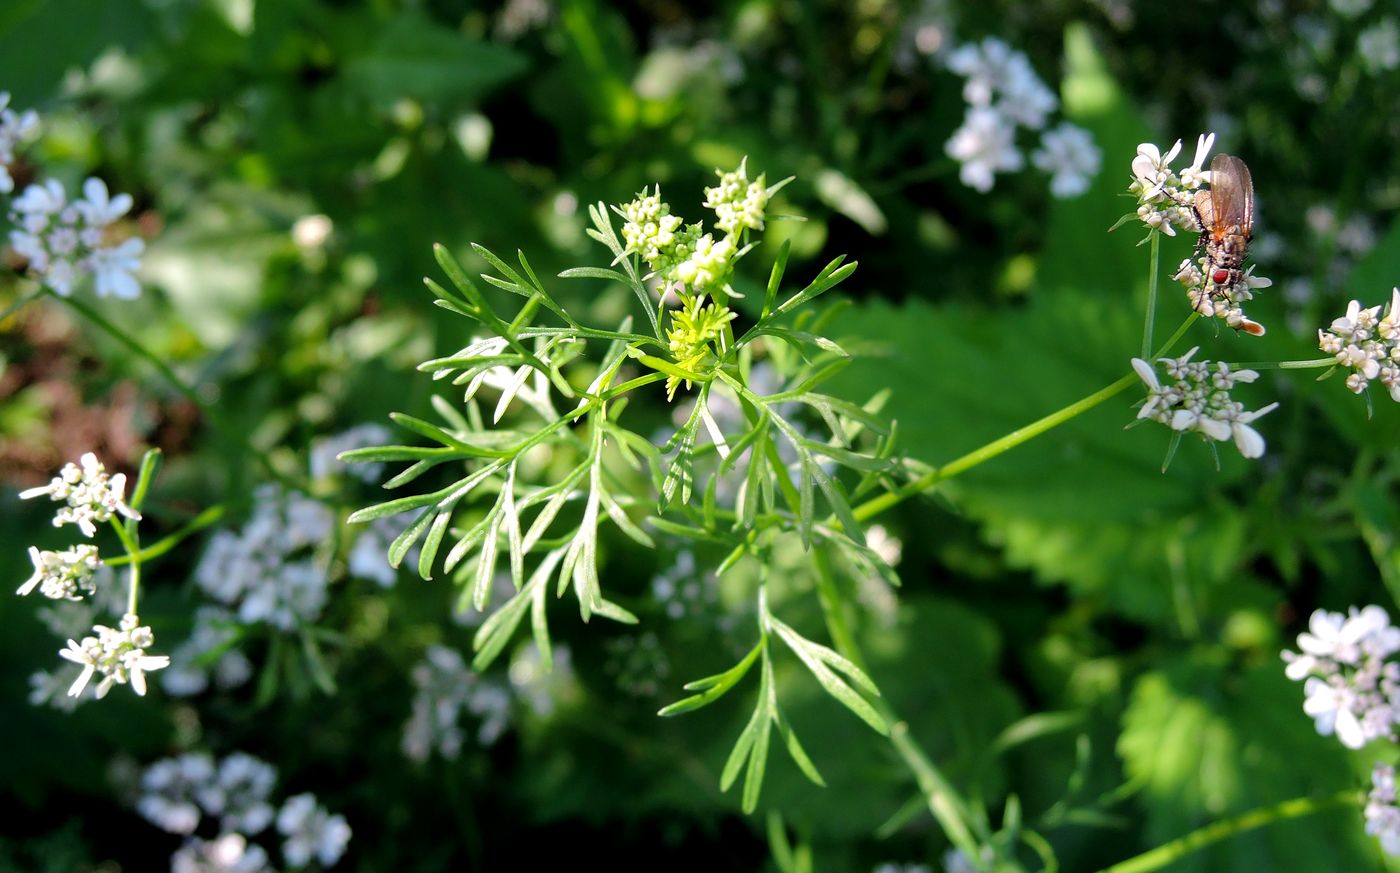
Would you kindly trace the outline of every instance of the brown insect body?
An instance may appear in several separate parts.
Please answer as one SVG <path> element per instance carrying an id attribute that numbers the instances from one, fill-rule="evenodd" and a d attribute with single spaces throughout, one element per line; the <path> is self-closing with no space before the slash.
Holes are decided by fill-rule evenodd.
<path id="1" fill-rule="evenodd" d="M 1200 245 L 1204 248 L 1208 262 L 1207 279 L 1227 295 L 1243 278 L 1243 263 L 1252 234 L 1254 215 L 1254 190 L 1250 172 L 1242 160 L 1232 155 L 1220 154 L 1213 159 L 1211 166 L 1211 190 L 1197 192 L 1193 204 L 1202 227 Z"/>

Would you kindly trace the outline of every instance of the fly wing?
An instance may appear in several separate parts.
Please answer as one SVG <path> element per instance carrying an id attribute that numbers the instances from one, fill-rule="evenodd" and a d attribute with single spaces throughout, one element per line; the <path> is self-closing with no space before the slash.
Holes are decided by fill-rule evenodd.
<path id="1" fill-rule="evenodd" d="M 1213 159 L 1211 166 L 1211 186 L 1210 191 L 1213 210 L 1214 228 L 1218 234 L 1232 227 L 1238 227 L 1246 240 L 1251 236 L 1254 217 L 1254 191 L 1250 172 L 1242 160 L 1232 155 L 1220 154 Z"/>

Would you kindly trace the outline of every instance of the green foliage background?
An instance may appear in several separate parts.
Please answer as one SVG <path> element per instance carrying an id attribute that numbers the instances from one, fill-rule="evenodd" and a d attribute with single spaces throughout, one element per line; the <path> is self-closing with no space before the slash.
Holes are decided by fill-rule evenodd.
<path id="1" fill-rule="evenodd" d="M 999 35 L 1022 49 L 1104 151 L 1104 166 L 1087 195 L 1057 202 L 1034 170 L 1001 178 L 988 196 L 961 186 L 942 146 L 962 118 L 961 82 L 933 63 L 895 64 L 911 3 L 559 3 L 544 23 L 506 39 L 497 4 L 310 0 L 19 0 L 0 8 L 0 88 L 44 112 L 47 132 L 28 160 L 73 187 L 90 173 L 135 196 L 150 243 L 142 300 L 101 309 L 170 362 L 283 470 L 300 470 L 311 438 L 400 411 L 426 415 L 430 385 L 412 367 L 465 344 L 460 322 L 435 310 L 420 285 L 438 241 L 480 273 L 468 242 L 527 253 L 542 278 L 600 257 L 583 233 L 587 203 L 623 201 L 654 181 L 690 214 L 715 165 L 797 176 L 775 209 L 807 220 L 777 225 L 737 282 L 756 301 L 778 243 L 788 237 L 805 276 L 842 251 L 861 261 L 834 339 L 865 356 L 840 378 L 840 393 L 860 401 L 885 388 L 908 454 L 940 464 L 1119 378 L 1139 346 L 1148 261 L 1131 228 L 1104 232 L 1132 202 L 1121 197 L 1137 142 L 1188 139 L 1222 118 L 1221 148 L 1248 157 L 1259 193 L 1260 230 L 1280 242 L 1258 270 L 1276 281 L 1255 316 L 1271 328 L 1262 341 L 1197 325 L 1189 341 L 1213 359 L 1258 361 L 1316 357 L 1314 332 L 1355 298 L 1378 304 L 1400 280 L 1400 108 L 1395 74 L 1367 77 L 1348 47 L 1361 23 L 1332 18 L 1322 2 L 1283 2 L 1281 18 L 1244 3 L 1130 4 L 1127 24 L 1096 4 L 947 3 L 946 39 Z M 1160 428 L 1122 429 L 1134 413 L 1122 397 L 882 518 L 905 543 L 896 623 L 861 620 L 873 677 L 941 767 L 998 817 L 1011 796 L 1054 844 L 1064 870 L 1094 870 L 1221 817 L 1295 796 L 1359 787 L 1370 765 L 1316 735 L 1278 658 L 1313 609 L 1396 603 L 1400 414 L 1381 397 L 1373 418 L 1339 383 L 1269 371 L 1246 400 L 1283 406 L 1262 422 L 1270 454 L 1256 464 L 1188 442 L 1165 474 Z M 247 692 L 188 704 L 120 695 L 70 716 L 24 705 L 27 675 L 51 664 L 54 645 L 21 599 L 0 599 L 0 686 L 9 745 L 0 770 L 13 801 L 0 831 L 0 869 L 69 871 L 112 858 L 129 870 L 160 869 L 177 844 L 117 800 L 105 776 L 112 760 L 150 761 L 190 745 L 256 754 L 277 764 L 286 793 L 311 789 L 356 829 L 343 869 L 425 871 L 532 866 L 564 846 L 617 864 L 771 870 L 762 814 L 746 819 L 716 782 L 748 706 L 731 700 L 677 720 L 654 717 L 685 679 L 723 670 L 743 641 L 710 622 L 672 622 L 646 597 L 648 579 L 673 557 L 610 541 L 606 584 L 633 599 L 674 667 L 658 696 L 627 694 L 607 665 L 606 642 L 631 630 L 556 620 L 573 651 L 581 692 L 548 719 L 527 719 L 499 745 L 419 768 L 398 751 L 412 665 L 432 641 L 467 649 L 446 582 L 335 586 L 325 622 L 344 637 L 328 657 L 340 690 L 326 699 L 293 666 L 272 700 Z M 24 579 L 26 545 L 58 542 L 41 506 L 21 505 L 12 494 L 88 448 L 127 468 L 153 443 L 169 456 L 149 523 L 160 532 L 221 501 L 237 519 L 264 473 L 139 360 L 48 303 L 0 325 L 5 381 L 0 409 L 1 521 L 11 578 Z M 882 860 L 938 861 L 947 844 L 926 812 L 902 814 L 916 790 L 885 744 L 793 668 L 783 704 L 830 787 L 818 790 L 775 754 L 761 809 L 777 809 L 823 870 L 868 869 Z M 1170 870 L 1385 870 L 1353 808 L 1243 835 L 1176 863 Z M 161 634 L 188 625 L 199 542 L 186 543 L 153 572 L 144 615 Z M 1373 221 L 1382 238 L 1355 261 L 1305 219 L 1316 204 Z M 557 299 L 599 323 L 620 321 L 631 295 L 593 281 L 552 281 Z M 776 556 L 793 624 L 821 640 L 809 566 L 799 552 Z M 47 383 L 70 383 L 77 408 L 108 411 L 113 428 L 63 432 Z M 1073 713 L 1055 730 L 1003 752 L 997 734 L 1030 713 Z M 336 229 L 324 250 L 301 252 L 287 232 L 300 215 L 325 213 Z M 717 611 L 750 622 L 751 577 L 726 577 Z M 688 67 L 682 47 L 706 39 L 742 69 L 728 80 L 719 61 Z M 1301 52 L 1300 15 L 1333 28 L 1331 47 Z M 1160 325 L 1170 330 L 1186 309 L 1166 282 Z M 1300 96 L 1293 81 L 1311 71 L 1328 84 L 1320 100 Z M 672 414 L 660 394 L 637 414 L 667 429 Z M 1285 307 L 1282 285 L 1306 277 L 1315 294 Z M 1172 266 L 1190 245 L 1178 240 L 1162 256 Z"/>

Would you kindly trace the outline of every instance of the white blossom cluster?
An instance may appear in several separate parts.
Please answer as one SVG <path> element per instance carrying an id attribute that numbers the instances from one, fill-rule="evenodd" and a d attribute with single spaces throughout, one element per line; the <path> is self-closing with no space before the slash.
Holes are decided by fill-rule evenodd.
<path id="1" fill-rule="evenodd" d="M 205 604 L 196 609 L 193 630 L 189 638 L 172 651 L 172 666 L 161 674 L 161 685 L 165 692 L 173 696 L 186 697 L 203 693 L 213 683 L 217 688 L 226 690 L 244 685 L 253 676 L 253 665 L 245 654 L 233 645 L 239 635 L 237 618 L 229 611 L 217 606 Z M 220 652 L 212 663 L 207 663 L 213 652 Z"/>
<path id="2" fill-rule="evenodd" d="M 654 274 L 667 284 L 678 283 L 696 294 L 703 294 L 712 289 L 725 288 L 735 260 L 743 254 L 742 239 L 745 231 L 763 229 L 768 200 L 785 182 L 768 187 L 762 174 L 752 181 L 747 178 L 746 159 L 732 172 L 715 171 L 721 180 L 717 186 L 705 189 L 705 206 L 716 212 L 715 227 L 722 235 L 705 232 L 702 222 L 686 225 L 660 197 L 659 186 L 649 192 L 645 189 L 632 201 L 615 209 L 625 219 L 621 234 L 628 253 L 638 254 Z"/>
<path id="3" fill-rule="evenodd" d="M 125 474 L 107 475 L 104 465 L 90 452 L 82 455 L 79 464 L 68 463 L 48 485 L 27 489 L 19 494 L 20 499 L 48 496 L 51 500 L 67 504 L 57 510 L 53 522 L 55 528 L 67 524 L 76 524 L 87 537 L 96 535 L 96 523 L 104 522 L 119 514 L 126 518 L 138 520 L 142 517 L 124 502 L 123 494 L 126 482 Z"/>
<path id="4" fill-rule="evenodd" d="M 745 158 L 736 170 L 731 172 L 716 171 L 720 181 L 718 185 L 704 190 L 706 196 L 705 205 L 716 213 L 715 227 L 729 235 L 736 236 L 746 229 L 759 230 L 764 229 L 764 216 L 769 197 L 764 175 L 760 174 L 756 180 L 748 181 Z"/>
<path id="5" fill-rule="evenodd" d="M 15 252 L 27 260 L 30 270 L 48 287 L 60 295 L 69 296 L 83 275 L 92 274 L 97 296 L 130 299 L 139 296 L 141 288 L 133 273 L 139 269 L 144 243 L 140 238 L 130 237 L 118 242 L 111 242 L 113 225 L 132 208 L 133 198 L 124 193 L 111 197 L 104 181 L 89 177 L 83 184 L 83 197 L 70 202 L 63 185 L 53 178 L 30 186 L 11 202 L 10 220 L 17 226 L 10 233 L 10 243 Z"/>
<path id="6" fill-rule="evenodd" d="M 310 864 L 313 858 L 325 868 L 335 864 L 344 853 L 352 832 L 342 815 L 331 815 L 310 793 L 288 798 L 279 808 L 271 801 L 278 774 L 273 766 L 246 753 L 236 752 L 217 762 L 207 753 L 195 752 L 155 762 L 142 773 L 137 811 L 152 824 L 170 833 L 192 836 L 206 818 L 216 820 L 220 836 L 213 841 L 192 837 L 172 858 L 172 873 L 216 871 L 223 873 L 257 873 L 270 869 L 268 855 L 262 847 L 248 843 L 248 837 L 262 833 L 274 824 L 283 837 L 282 854 L 287 864 L 296 869 Z"/>
<path id="7" fill-rule="evenodd" d="M 1194 233 L 1202 232 L 1202 228 L 1193 205 L 1195 192 L 1210 181 L 1210 171 L 1205 169 L 1205 160 L 1214 144 L 1215 133 L 1199 135 L 1193 163 L 1177 175 L 1170 165 L 1182 149 L 1182 143 L 1179 139 L 1164 155 L 1154 143 L 1141 143 L 1131 164 L 1134 178 L 1128 189 L 1138 200 L 1137 216 L 1147 226 L 1173 237 L 1177 228 Z"/>
<path id="8" fill-rule="evenodd" d="M 96 592 L 96 571 L 102 564 L 96 547 L 90 544 L 81 544 L 61 551 L 40 550 L 35 547 L 29 547 L 29 554 L 34 567 L 34 574 L 16 591 L 20 595 L 27 595 L 37 587 L 44 596 L 51 599 L 77 601 Z"/>
<path id="9" fill-rule="evenodd" d="M 1393 627 L 1384 608 L 1372 605 L 1344 614 L 1318 610 L 1309 619 L 1309 630 L 1297 637 L 1299 652 L 1283 651 L 1287 678 L 1304 681 L 1304 712 L 1314 719 L 1317 732 L 1324 736 L 1335 735 L 1347 748 L 1358 749 L 1375 739 L 1394 739 L 1394 725 L 1400 712 L 1400 664 L 1386 659 L 1400 651 L 1400 628 Z"/>
<path id="10" fill-rule="evenodd" d="M 61 639 L 83 636 L 89 633 L 103 615 L 121 615 L 127 604 L 126 593 L 116 584 L 112 568 L 101 564 L 93 573 L 93 593 L 81 600 L 55 599 L 36 610 L 35 615 L 50 633 Z M 96 698 L 94 685 L 90 683 L 77 697 L 67 693 L 84 668 L 65 660 L 55 670 L 36 670 L 29 678 L 30 691 L 28 700 L 31 705 L 48 706 L 67 712 L 73 711 L 82 703 Z"/>
<path id="11" fill-rule="evenodd" d="M 1377 838 L 1383 850 L 1391 856 L 1400 856 L 1400 801 L 1397 796 L 1394 766 L 1378 763 L 1372 768 L 1372 788 L 1369 792 L 1364 812 L 1366 834 Z"/>
<path id="12" fill-rule="evenodd" d="M 250 844 L 242 834 L 228 832 L 211 841 L 193 837 L 171 856 L 171 873 L 272 873 L 267 853 L 261 846 Z"/>
<path id="13" fill-rule="evenodd" d="M 963 96 L 968 105 L 964 121 L 944 146 L 948 155 L 961 163 L 960 181 L 983 194 L 993 188 L 996 174 L 1022 170 L 1025 160 L 1015 141 L 1020 126 L 1036 132 L 1045 128 L 1049 115 L 1058 108 L 1058 99 L 1036 74 L 1026 55 L 993 36 L 980 43 L 963 44 L 949 53 L 946 62 L 948 69 L 964 78 Z M 1102 154 L 1087 131 L 1065 122 L 1043 134 L 1039 148 L 1031 154 L 1035 167 L 1052 174 L 1051 193 L 1058 198 L 1071 198 L 1083 193 L 1101 166 Z"/>
<path id="14" fill-rule="evenodd" d="M 383 463 L 364 463 L 348 464 L 337 458 L 341 453 L 360 448 L 385 445 L 392 442 L 394 434 L 386 427 L 377 423 L 369 422 L 352 427 L 340 433 L 315 440 L 311 446 L 309 462 L 311 479 L 317 480 L 340 475 L 348 475 L 365 482 L 374 483 L 378 482 L 383 472 Z"/>
<path id="15" fill-rule="evenodd" d="M 333 512 L 321 502 L 299 494 L 285 494 L 277 485 L 263 485 L 255 493 L 255 512 L 238 534 L 224 529 L 213 536 L 195 572 L 196 583 L 216 601 L 232 609 L 238 620 L 247 624 L 264 622 L 287 632 L 319 618 L 327 600 L 327 570 L 316 548 L 330 542 L 334 523 Z"/>
<path id="16" fill-rule="evenodd" d="M 350 827 L 343 816 L 329 813 L 309 792 L 290 797 L 277 814 L 277 829 L 285 838 L 282 849 L 284 860 L 293 867 L 304 867 L 314 858 L 323 867 L 333 866 L 343 855 L 352 834 Z"/>
<path id="17" fill-rule="evenodd" d="M 145 673 L 167 667 L 170 662 L 169 657 L 145 654 L 155 641 L 150 627 L 140 625 L 138 616 L 128 612 L 121 620 L 119 627 L 115 629 L 100 625 L 92 627 L 97 635 L 84 637 L 81 642 L 69 639 L 66 648 L 59 652 L 60 656 L 81 666 L 83 670 L 70 688 L 68 694 L 75 697 L 80 695 L 91 679 L 99 673 L 103 676 L 96 689 L 97 698 L 105 696 L 114 684 L 130 684 L 138 696 L 146 693 Z"/>
<path id="18" fill-rule="evenodd" d="M 1165 384 L 1159 380 L 1155 366 L 1142 359 L 1132 358 L 1132 367 L 1148 388 L 1148 396 L 1136 418 L 1159 422 L 1178 432 L 1198 432 L 1210 440 L 1221 441 L 1233 439 L 1242 456 L 1250 459 L 1261 457 L 1265 450 L 1265 440 L 1250 424 L 1278 407 L 1278 403 L 1271 403 L 1259 410 L 1249 411 L 1229 396 L 1235 384 L 1254 382 L 1259 374 L 1252 370 L 1232 371 L 1225 362 L 1217 362 L 1213 367 L 1209 361 L 1191 362 L 1198 348 L 1193 348 L 1181 357 L 1159 359 L 1171 381 Z"/>
<path id="19" fill-rule="evenodd" d="M 1248 317 L 1243 311 L 1242 304 L 1252 300 L 1256 289 L 1271 287 L 1273 283 L 1271 279 L 1254 275 L 1253 264 L 1244 273 L 1240 281 L 1229 287 L 1217 285 L 1207 273 L 1210 269 L 1209 258 L 1203 257 L 1194 260 L 1189 258 L 1183 260 L 1173 278 L 1183 285 L 1193 310 L 1204 316 L 1222 319 L 1231 329 L 1242 330 L 1253 335 L 1264 335 L 1265 328 Z"/>
<path id="20" fill-rule="evenodd" d="M 547 717 L 573 689 L 575 681 L 570 650 L 565 646 L 555 646 L 552 651 L 553 669 L 547 668 L 536 646 L 530 645 L 518 651 L 507 668 L 508 684 L 473 673 L 457 650 L 435 644 L 429 647 L 423 660 L 410 671 L 415 690 L 410 719 L 406 722 L 401 747 L 406 757 L 422 764 L 436 753 L 449 760 L 459 757 L 466 735 L 460 721 L 465 713 L 479 720 L 474 740 L 484 747 L 494 744 L 515 719 L 517 701 L 538 716 Z"/>
<path id="21" fill-rule="evenodd" d="M 1361 32 L 1357 38 L 1357 52 L 1368 71 L 1373 75 L 1382 75 L 1400 67 L 1400 29 L 1394 17 L 1386 17 Z"/>
<path id="22" fill-rule="evenodd" d="M 0 92 L 0 193 L 8 194 L 14 190 L 14 181 L 9 171 L 16 159 L 16 149 L 31 132 L 38 127 L 39 117 L 34 110 L 17 112 L 10 107 L 11 95 L 7 92 Z"/>
<path id="23" fill-rule="evenodd" d="M 466 664 L 457 650 L 435 644 L 428 648 L 423 659 L 409 673 L 415 689 L 410 718 L 403 729 L 402 750 L 407 757 L 419 763 L 426 762 L 435 752 L 445 759 L 454 760 L 459 756 L 465 736 L 460 723 L 463 713 L 469 713 L 480 720 L 476 733 L 476 741 L 484 746 L 492 745 L 510 725 L 510 693 L 504 685 L 478 676 Z"/>
<path id="24" fill-rule="evenodd" d="M 1329 327 L 1318 331 L 1319 345 L 1323 351 L 1334 356 L 1339 366 L 1352 370 L 1346 381 L 1347 388 L 1356 393 L 1363 393 L 1372 381 L 1379 381 L 1394 401 L 1400 403 L 1400 288 L 1394 289 L 1389 305 L 1381 317 L 1381 306 L 1362 308 L 1358 300 L 1351 301 L 1345 315 L 1334 320 Z"/>

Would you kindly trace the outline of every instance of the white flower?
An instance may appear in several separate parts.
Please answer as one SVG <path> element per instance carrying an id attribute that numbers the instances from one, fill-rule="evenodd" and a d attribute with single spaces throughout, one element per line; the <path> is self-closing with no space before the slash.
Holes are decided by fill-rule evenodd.
<path id="1" fill-rule="evenodd" d="M 58 509 L 53 522 L 55 527 L 70 523 L 76 524 L 90 538 L 96 534 L 95 523 L 108 521 L 115 513 L 127 518 L 138 520 L 142 517 L 124 502 L 125 474 L 109 476 L 94 454 L 89 452 L 81 456 L 79 465 L 68 463 L 48 485 L 25 490 L 19 495 L 22 500 L 47 495 L 52 501 L 64 501 L 67 505 Z"/>
<path id="2" fill-rule="evenodd" d="M 238 637 L 237 621 L 231 613 L 216 606 L 202 605 L 196 609 L 194 626 L 190 637 L 171 652 L 172 666 L 161 673 L 161 684 L 166 693 L 175 696 L 193 696 L 203 692 L 209 687 L 211 676 L 217 688 L 230 689 L 244 685 L 253 675 L 253 666 L 246 655 L 234 644 Z M 220 653 L 211 666 L 207 664 L 208 657 L 216 651 Z"/>
<path id="3" fill-rule="evenodd" d="M 1226 363 L 1218 363 L 1212 368 L 1208 362 L 1191 360 L 1199 348 L 1193 348 L 1180 358 L 1165 358 L 1160 361 L 1173 382 L 1167 385 L 1159 380 L 1154 366 L 1143 359 L 1132 358 L 1132 368 L 1148 388 L 1148 396 L 1137 416 L 1138 420 L 1148 419 L 1164 424 L 1179 432 L 1199 432 L 1210 440 L 1221 441 L 1233 439 L 1242 456 L 1252 459 L 1263 456 L 1265 448 L 1264 438 L 1251 426 L 1252 422 L 1274 410 L 1278 404 L 1273 403 L 1254 411 L 1246 411 L 1241 404 L 1230 399 L 1229 392 L 1236 384 L 1255 382 L 1259 374 L 1252 370 L 1231 371 Z"/>
<path id="4" fill-rule="evenodd" d="M 1025 60 L 1024 55 L 1015 51 L 1005 42 L 990 36 L 979 45 L 970 43 L 959 47 L 949 54 L 947 61 L 948 69 L 966 78 L 963 91 L 964 99 L 973 107 L 988 107 L 999 92 L 1003 91 L 1016 73 L 1017 59 Z"/>
<path id="5" fill-rule="evenodd" d="M 371 422 L 357 425 L 337 434 L 317 439 L 312 443 L 309 462 L 311 478 L 320 479 L 335 475 L 346 474 L 366 482 L 375 483 L 382 474 L 384 465 L 380 463 L 360 463 L 350 464 L 338 459 L 341 453 L 361 448 L 390 444 L 393 438 L 392 432 L 383 425 Z"/>
<path id="6" fill-rule="evenodd" d="M 255 510 L 240 534 L 222 530 L 212 538 L 195 571 L 195 582 L 217 601 L 232 608 L 242 623 L 265 622 L 287 632 L 319 618 L 328 597 L 326 559 L 324 545 L 331 540 L 335 516 L 322 502 L 297 494 L 286 494 L 276 486 L 262 486 L 255 493 Z"/>
<path id="7" fill-rule="evenodd" d="M 226 833 L 213 840 L 192 839 L 171 856 L 171 873 L 270 873 L 269 860 L 266 852 L 261 846 L 248 844 L 246 837 L 238 833 Z"/>
<path id="8" fill-rule="evenodd" d="M 726 234 L 737 235 L 745 229 L 762 230 L 764 226 L 764 215 L 769 196 L 763 174 L 751 183 L 747 178 L 745 157 L 735 171 L 727 173 L 716 170 L 720 180 L 717 186 L 704 189 L 706 207 L 714 210 L 716 214 L 715 226 Z"/>
<path id="9" fill-rule="evenodd" d="M 1378 839 L 1383 850 L 1391 856 L 1400 856 L 1400 808 L 1397 804 L 1397 795 L 1394 766 L 1378 763 L 1373 766 L 1372 785 L 1364 811 L 1366 833 Z"/>
<path id="10" fill-rule="evenodd" d="M 1203 170 L 1205 159 L 1212 147 L 1215 139 L 1215 133 L 1199 135 L 1194 161 L 1191 166 L 1181 172 L 1180 177 L 1183 186 L 1193 190 L 1211 181 L 1209 171 Z"/>
<path id="11" fill-rule="evenodd" d="M 1293 681 L 1304 680 L 1304 713 L 1314 718 L 1317 731 L 1323 736 L 1335 735 L 1347 748 L 1360 748 L 1372 740 L 1393 737 L 1400 698 L 1400 664 L 1387 660 L 1400 650 L 1400 630 L 1392 626 L 1387 612 L 1377 605 L 1358 610 L 1354 608 L 1346 615 L 1319 610 L 1310 617 L 1309 630 L 1298 637 L 1299 653 L 1284 651 L 1285 675 Z"/>
<path id="12" fill-rule="evenodd" d="M 368 579 L 385 589 L 393 586 L 398 577 L 398 570 L 388 563 L 387 550 L 405 526 L 404 522 L 392 516 L 385 516 L 375 520 L 365 527 L 355 539 L 346 558 L 347 570 L 352 577 Z M 416 563 L 416 546 L 404 560 L 410 564 Z"/>
<path id="13" fill-rule="evenodd" d="M 1370 9 L 1373 4 L 1373 0 L 1329 0 L 1329 4 L 1335 13 L 1344 17 L 1353 18 L 1360 16 Z"/>
<path id="14" fill-rule="evenodd" d="M 1375 75 L 1394 70 L 1400 66 L 1400 31 L 1394 18 L 1386 17 L 1362 32 L 1357 39 L 1357 50 L 1369 72 Z"/>
<path id="15" fill-rule="evenodd" d="M 269 764 L 245 753 L 236 752 L 221 760 L 215 778 L 196 789 L 195 796 L 208 814 L 221 816 L 220 827 L 225 831 L 235 831 L 248 834 L 257 834 L 270 825 L 276 812 L 267 801 L 276 780 L 276 769 Z"/>
<path id="16" fill-rule="evenodd" d="M 75 202 L 74 206 L 90 227 L 104 227 L 118 220 L 130 210 L 134 202 L 132 196 L 123 192 L 112 198 L 104 181 L 91 176 L 83 184 L 84 199 Z"/>
<path id="17" fill-rule="evenodd" d="M 700 291 L 715 285 L 729 273 L 731 261 L 737 252 L 732 237 L 724 237 L 717 241 L 708 233 L 699 237 L 695 242 L 693 251 L 687 259 L 675 265 L 673 274 L 675 279 L 695 290 Z"/>
<path id="18" fill-rule="evenodd" d="M 960 180 L 966 185 L 984 193 L 992 189 L 996 172 L 1010 172 L 1018 170 L 1023 166 L 1023 157 L 1014 144 L 1015 129 L 1002 114 L 993 109 L 975 107 L 969 109 L 963 125 L 954 133 L 945 146 L 946 153 L 961 163 Z"/>
<path id="19" fill-rule="evenodd" d="M 1043 134 L 1040 148 L 1031 155 L 1032 163 L 1038 168 L 1052 174 L 1051 191 L 1055 197 L 1063 199 L 1077 196 L 1087 191 L 1091 179 L 1096 176 L 1101 166 L 1102 154 L 1087 131 L 1068 123 L 1064 123 Z"/>
<path id="20" fill-rule="evenodd" d="M 82 599 L 83 594 L 92 594 L 96 591 L 95 570 L 102 565 L 97 548 L 89 544 L 82 544 L 61 552 L 41 551 L 31 546 L 29 552 L 35 571 L 28 581 L 18 589 L 17 594 L 28 595 L 37 585 L 46 598 L 77 601 Z"/>
<path id="21" fill-rule="evenodd" d="M 1024 127 L 1036 130 L 1044 127 L 1046 116 L 1058 106 L 1058 101 L 1053 92 L 1038 78 L 1025 55 L 1017 52 L 1010 62 L 1008 79 L 1003 83 L 1002 94 L 995 106 L 1003 116 Z"/>
<path id="22" fill-rule="evenodd" d="M 95 278 L 95 292 L 98 297 L 112 296 L 121 299 L 134 299 L 140 296 L 140 285 L 132 274 L 140 268 L 140 257 L 144 250 L 144 241 L 138 238 L 130 238 L 114 246 L 94 250 L 89 260 L 89 267 Z"/>
<path id="23" fill-rule="evenodd" d="M 141 783 L 142 795 L 136 804 L 138 812 L 156 826 L 171 833 L 192 834 L 201 820 L 201 811 L 195 800 L 196 792 L 205 786 L 214 778 L 215 770 L 213 760 L 205 753 L 191 753 L 175 758 L 163 759 L 150 766 L 143 775 Z"/>
<path id="24" fill-rule="evenodd" d="M 1346 379 L 1346 386 L 1355 393 L 1364 393 L 1373 379 L 1380 381 L 1394 401 L 1400 402 L 1400 334 L 1400 289 L 1393 289 L 1391 299 L 1384 316 L 1380 317 L 1381 305 L 1365 308 L 1356 300 L 1350 301 L 1345 315 L 1334 320 L 1329 327 L 1318 331 L 1319 348 L 1333 355 L 1339 366 L 1353 370 Z"/>
<path id="25" fill-rule="evenodd" d="M 136 614 L 128 613 L 122 619 L 118 630 L 96 624 L 93 629 L 99 635 L 85 637 L 81 643 L 69 638 L 67 647 L 59 652 L 61 657 L 83 666 L 83 671 L 68 692 L 72 696 L 78 696 L 97 672 L 104 676 L 97 687 L 97 698 L 103 697 L 114 684 L 130 684 L 138 696 L 146 693 L 145 673 L 169 666 L 169 657 L 147 655 L 144 651 L 153 644 L 153 635 L 149 627 L 141 626 Z"/>
<path id="26" fill-rule="evenodd" d="M 38 115 L 32 109 L 19 114 L 9 108 L 10 96 L 8 92 L 0 92 L 0 193 L 8 194 L 13 190 L 14 181 L 9 172 L 9 167 L 15 163 L 15 149 L 38 124 Z"/>
<path id="27" fill-rule="evenodd" d="M 290 865 L 297 867 L 306 866 L 314 856 L 323 867 L 333 866 L 341 857 L 351 836 L 351 830 L 343 816 L 329 814 L 310 793 L 304 793 L 287 799 L 277 816 L 277 829 L 287 838 L 283 845 L 283 856 Z"/>
<path id="28" fill-rule="evenodd" d="M 1145 202 L 1157 199 L 1162 193 L 1166 183 L 1173 176 L 1169 165 L 1181 150 L 1182 142 L 1178 139 L 1169 151 L 1164 156 L 1155 144 L 1149 143 L 1139 144 L 1136 155 L 1131 164 L 1135 178 L 1142 188 L 1141 199 Z"/>

